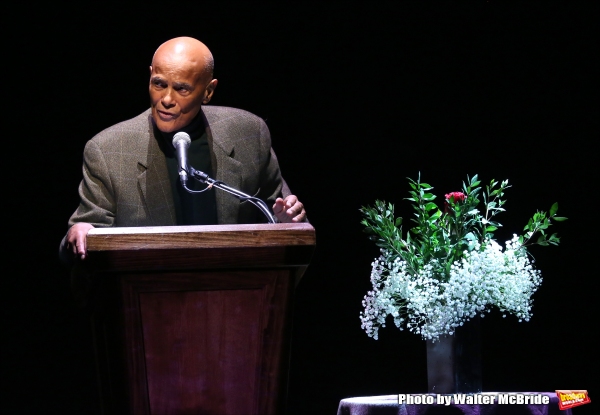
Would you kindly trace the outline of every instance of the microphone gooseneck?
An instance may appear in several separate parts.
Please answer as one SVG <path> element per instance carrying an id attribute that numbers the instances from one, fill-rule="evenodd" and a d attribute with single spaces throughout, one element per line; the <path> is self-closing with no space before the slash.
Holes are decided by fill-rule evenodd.
<path id="1" fill-rule="evenodd" d="M 266 217 L 269 223 L 276 223 L 276 219 L 274 218 L 265 202 L 253 196 L 251 196 L 231 187 L 220 181 L 212 179 L 206 174 L 188 165 L 187 158 L 187 153 L 191 143 L 191 139 L 188 133 L 183 132 L 179 132 L 174 135 L 172 142 L 175 149 L 179 166 L 179 174 L 182 186 L 188 193 L 201 193 L 214 187 L 224 191 L 235 196 L 242 201 L 246 201 L 256 206 Z M 191 190 L 187 186 L 188 175 L 201 182 L 207 185 L 205 189 L 197 191 Z"/>

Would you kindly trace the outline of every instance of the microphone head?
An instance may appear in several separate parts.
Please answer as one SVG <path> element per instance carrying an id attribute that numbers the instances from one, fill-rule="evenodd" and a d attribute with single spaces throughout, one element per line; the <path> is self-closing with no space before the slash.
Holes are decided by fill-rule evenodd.
<path id="1" fill-rule="evenodd" d="M 191 141 L 191 139 L 188 133 L 182 132 L 177 132 L 173 137 L 172 144 L 176 149 L 179 145 L 183 144 L 184 148 L 189 148 Z"/>

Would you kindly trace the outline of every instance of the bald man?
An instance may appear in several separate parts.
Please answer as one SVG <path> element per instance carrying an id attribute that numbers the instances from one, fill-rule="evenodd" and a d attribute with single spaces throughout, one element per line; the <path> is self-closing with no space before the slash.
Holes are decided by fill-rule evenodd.
<path id="1" fill-rule="evenodd" d="M 178 165 L 171 142 L 174 134 L 181 131 L 189 133 L 193 141 L 189 149 L 189 164 L 232 187 L 272 204 L 274 214 L 280 222 L 300 222 L 306 220 L 306 214 L 302 203 L 290 191 L 282 177 L 276 157 L 271 148 L 270 134 L 263 120 L 245 111 L 226 107 L 204 106 L 210 102 L 218 82 L 213 76 L 213 57 L 208 48 L 200 41 L 185 36 L 164 42 L 154 54 L 150 68 L 149 88 L 151 108 L 138 116 L 104 130 L 87 143 L 84 153 L 83 179 L 79 187 L 80 205 L 69 220 L 70 229 L 61 244 L 61 254 L 64 259 L 70 253 L 84 260 L 86 253 L 86 235 L 92 227 L 131 226 L 168 226 L 172 225 L 254 223 L 265 221 L 260 211 L 255 207 L 219 190 L 191 195 L 182 188 L 178 178 Z"/>

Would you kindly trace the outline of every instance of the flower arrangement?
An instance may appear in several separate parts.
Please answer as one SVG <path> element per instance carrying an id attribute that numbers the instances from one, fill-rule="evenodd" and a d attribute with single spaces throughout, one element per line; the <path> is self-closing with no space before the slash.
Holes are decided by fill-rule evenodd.
<path id="1" fill-rule="evenodd" d="M 463 183 L 463 191 L 446 194 L 443 213 L 434 202 L 436 196 L 429 192 L 433 189 L 428 183 L 421 183 L 420 176 L 416 181 L 409 179 L 411 189 L 408 198 L 415 210 L 414 227 L 403 234 L 401 217 L 394 218 L 394 205 L 377 200 L 374 207 L 361 207 L 365 230 L 381 249 L 381 255 L 372 264 L 371 281 L 374 289 L 368 292 L 363 301 L 364 310 L 361 314 L 362 327 L 370 337 L 377 339 L 379 327 L 385 327 L 386 316 L 391 315 L 396 326 L 401 330 L 404 326 L 424 339 L 435 341 L 444 335 L 452 335 L 457 327 L 479 314 L 483 317 L 495 305 L 505 317 L 507 313 L 515 315 L 521 321 L 530 321 L 533 295 L 541 283 L 541 273 L 533 267 L 527 248 L 532 245 L 558 245 L 560 240 L 556 233 L 550 235 L 547 231 L 552 221 L 563 221 L 567 218 L 555 216 L 559 205 L 554 203 L 549 212 L 537 211 L 524 228 L 524 234 L 507 241 L 504 250 L 493 238 L 494 232 L 502 225 L 493 219 L 499 213 L 504 211 L 504 192 L 509 186 L 507 180 L 500 182 L 492 180 L 483 193 L 477 174 Z M 483 209 L 479 209 L 481 196 L 483 200 Z"/>

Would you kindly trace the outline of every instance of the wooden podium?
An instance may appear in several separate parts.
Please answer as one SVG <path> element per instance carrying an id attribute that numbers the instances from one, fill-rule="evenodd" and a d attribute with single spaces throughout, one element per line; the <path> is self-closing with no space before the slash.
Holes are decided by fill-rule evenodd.
<path id="1" fill-rule="evenodd" d="M 284 411 L 290 346 L 293 289 L 308 265 L 315 245 L 315 230 L 310 224 L 265 224 L 252 225 L 125 228 L 91 229 L 87 239 L 88 259 L 87 264 L 95 306 L 93 322 L 103 412 L 107 414 L 276 414 Z"/>

